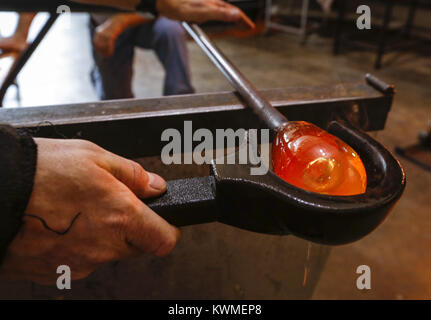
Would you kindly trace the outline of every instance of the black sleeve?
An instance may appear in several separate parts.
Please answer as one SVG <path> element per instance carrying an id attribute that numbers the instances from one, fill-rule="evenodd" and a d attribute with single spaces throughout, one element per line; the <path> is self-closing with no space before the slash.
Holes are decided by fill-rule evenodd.
<path id="1" fill-rule="evenodd" d="M 0 263 L 10 243 L 17 233 L 22 223 L 22 217 L 27 206 L 33 187 L 33 182 L 36 169 L 37 153 L 37 146 L 32 137 L 7 125 L 0 125 Z"/>

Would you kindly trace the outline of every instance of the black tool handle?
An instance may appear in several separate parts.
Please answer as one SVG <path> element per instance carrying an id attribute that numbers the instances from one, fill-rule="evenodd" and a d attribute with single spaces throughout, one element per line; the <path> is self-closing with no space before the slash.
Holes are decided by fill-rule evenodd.
<path id="1" fill-rule="evenodd" d="M 366 82 L 377 90 L 383 93 L 384 94 L 390 95 L 395 93 L 395 89 L 393 84 L 389 84 L 383 81 L 375 76 L 371 74 L 367 73 L 365 77 Z"/>
<path id="2" fill-rule="evenodd" d="M 217 221 L 218 212 L 217 209 L 215 184 L 215 180 L 213 176 L 194 178 L 174 180 L 167 182 L 167 192 L 158 198 L 152 199 L 145 199 L 144 202 L 153 210 L 165 219 L 170 223 L 178 227 L 197 224 L 213 222 Z"/>
<path id="3" fill-rule="evenodd" d="M 195 24 L 190 24 L 183 22 L 183 26 L 185 29 L 212 61 L 224 75 L 258 117 L 262 121 L 271 129 L 275 130 L 281 127 L 288 121 L 286 117 L 273 107 L 267 99 L 261 95 L 257 89 L 253 85 L 229 60 L 216 46 L 208 37 L 200 27 Z"/>

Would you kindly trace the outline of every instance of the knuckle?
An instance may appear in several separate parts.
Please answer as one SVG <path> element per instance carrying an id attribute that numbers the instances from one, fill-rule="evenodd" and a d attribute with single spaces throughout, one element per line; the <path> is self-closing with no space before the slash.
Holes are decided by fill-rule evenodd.
<path id="1" fill-rule="evenodd" d="M 162 257 L 168 255 L 175 247 L 179 239 L 179 236 L 175 233 L 176 234 L 171 234 L 164 239 L 164 240 L 155 253 L 156 256 Z"/>
<path id="2" fill-rule="evenodd" d="M 133 182 L 135 184 L 139 181 L 143 181 L 143 184 L 145 184 L 145 186 L 149 179 L 147 174 L 144 168 L 138 163 L 134 161 L 130 160 L 129 161 L 129 162 L 132 167 L 134 173 Z"/>
<path id="3" fill-rule="evenodd" d="M 129 226 L 133 224 L 133 220 L 137 213 L 139 213 L 142 209 L 143 204 L 138 200 L 131 197 L 126 197 L 119 206 L 111 214 L 106 216 L 106 221 L 107 225 L 117 230 L 122 231 L 128 230 Z"/>
<path id="4" fill-rule="evenodd" d="M 130 215 L 126 212 L 122 210 L 116 212 L 109 217 L 107 219 L 107 224 L 111 227 L 116 230 L 125 230 L 130 223 Z"/>
<path id="5" fill-rule="evenodd" d="M 127 197 L 124 202 L 124 206 L 122 212 L 123 210 L 124 215 L 130 218 L 131 217 L 135 214 L 141 211 L 142 211 L 142 209 L 143 203 L 136 198 L 132 197 Z"/>

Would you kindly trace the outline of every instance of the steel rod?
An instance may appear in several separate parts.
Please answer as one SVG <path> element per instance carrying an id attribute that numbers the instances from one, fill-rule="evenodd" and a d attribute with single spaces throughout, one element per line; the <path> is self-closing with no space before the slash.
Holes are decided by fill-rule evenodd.
<path id="1" fill-rule="evenodd" d="M 208 37 L 200 27 L 195 24 L 190 24 L 183 22 L 183 27 L 203 50 L 234 87 L 242 98 L 258 117 L 263 122 L 271 129 L 275 130 L 281 127 L 288 121 L 286 117 L 273 107 L 267 99 L 263 97 L 260 93 L 254 86 L 229 60 L 216 46 Z"/>

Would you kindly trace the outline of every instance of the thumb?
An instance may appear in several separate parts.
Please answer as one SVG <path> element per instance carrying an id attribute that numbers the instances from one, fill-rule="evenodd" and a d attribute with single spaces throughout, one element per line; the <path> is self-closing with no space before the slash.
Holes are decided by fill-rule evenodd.
<path id="1" fill-rule="evenodd" d="M 111 174 L 124 184 L 137 196 L 141 198 L 147 198 L 159 196 L 166 191 L 166 183 L 164 179 L 158 175 L 154 173 L 146 171 L 139 163 L 113 154 L 111 154 L 105 167 Z"/>

